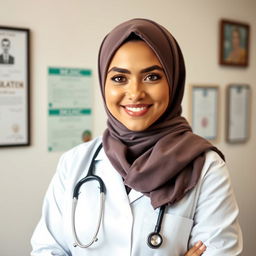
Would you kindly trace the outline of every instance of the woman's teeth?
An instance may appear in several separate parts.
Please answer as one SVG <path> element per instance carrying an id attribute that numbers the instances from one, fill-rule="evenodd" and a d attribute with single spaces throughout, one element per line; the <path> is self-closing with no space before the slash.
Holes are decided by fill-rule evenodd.
<path id="1" fill-rule="evenodd" d="M 142 111 L 146 109 L 146 107 L 126 107 L 127 110 L 134 112 L 138 112 Z"/>

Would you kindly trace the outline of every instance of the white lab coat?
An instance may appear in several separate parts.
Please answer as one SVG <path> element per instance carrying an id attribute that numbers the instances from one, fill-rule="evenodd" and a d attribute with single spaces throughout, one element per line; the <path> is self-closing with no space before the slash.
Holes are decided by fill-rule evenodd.
<path id="1" fill-rule="evenodd" d="M 73 240 L 71 228 L 71 210 L 73 190 L 77 182 L 86 175 L 93 154 L 101 141 L 100 137 L 88 143 L 82 144 L 65 153 L 60 159 L 56 173 L 49 187 L 44 200 L 42 216 L 31 240 L 33 249 L 31 256 L 48 256 L 52 255 L 63 256 L 109 256 L 158 256 L 184 256 L 185 252 L 199 240 L 203 241 L 208 248 L 203 256 L 231 256 L 240 255 L 242 248 L 242 236 L 237 219 L 238 209 L 230 183 L 229 175 L 225 164 L 219 156 L 213 151 L 206 152 L 206 158 L 201 177 L 196 187 L 180 201 L 167 209 L 163 220 L 161 232 L 165 240 L 159 249 L 150 249 L 146 243 L 148 234 L 153 231 L 157 220 L 159 210 L 153 210 L 148 197 L 137 191 L 133 190 L 127 195 L 122 178 L 113 167 L 102 149 L 96 159 L 95 168 L 95 173 L 102 178 L 106 186 L 106 195 L 103 222 L 98 235 L 98 241 L 86 250 L 78 247 L 73 247 Z M 98 216 L 99 202 L 99 191 L 96 183 L 92 182 L 81 187 L 77 209 L 76 220 L 77 233 L 82 242 L 87 243 L 92 237 Z"/>

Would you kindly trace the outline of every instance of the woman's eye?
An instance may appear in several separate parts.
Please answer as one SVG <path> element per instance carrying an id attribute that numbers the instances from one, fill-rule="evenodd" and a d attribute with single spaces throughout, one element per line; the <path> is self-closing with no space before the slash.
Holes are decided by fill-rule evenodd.
<path id="1" fill-rule="evenodd" d="M 162 78 L 161 77 L 159 74 L 150 74 L 146 76 L 144 80 L 147 81 L 156 81 Z"/>
<path id="2" fill-rule="evenodd" d="M 115 76 L 111 78 L 111 80 L 117 83 L 122 83 L 126 82 L 127 78 L 126 80 L 126 77 L 122 76 Z"/>

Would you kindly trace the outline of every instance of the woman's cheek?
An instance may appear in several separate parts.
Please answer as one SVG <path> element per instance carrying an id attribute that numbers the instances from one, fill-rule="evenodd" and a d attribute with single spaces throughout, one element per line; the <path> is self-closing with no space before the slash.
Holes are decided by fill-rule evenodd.
<path id="1" fill-rule="evenodd" d="M 118 103 L 122 98 L 124 94 L 121 89 L 108 87 L 106 91 L 106 101 L 110 103 L 110 102 L 113 103 Z"/>

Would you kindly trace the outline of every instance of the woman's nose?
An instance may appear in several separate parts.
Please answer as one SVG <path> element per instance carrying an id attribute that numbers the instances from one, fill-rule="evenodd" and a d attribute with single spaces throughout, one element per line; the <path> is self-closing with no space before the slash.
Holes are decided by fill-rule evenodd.
<path id="1" fill-rule="evenodd" d="M 133 81 L 128 87 L 127 89 L 127 93 L 128 99 L 132 101 L 132 102 L 136 102 L 144 98 L 145 96 L 145 91 L 143 85 L 141 84 L 137 81 Z"/>

